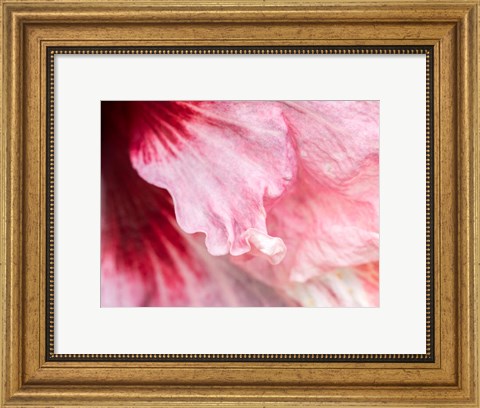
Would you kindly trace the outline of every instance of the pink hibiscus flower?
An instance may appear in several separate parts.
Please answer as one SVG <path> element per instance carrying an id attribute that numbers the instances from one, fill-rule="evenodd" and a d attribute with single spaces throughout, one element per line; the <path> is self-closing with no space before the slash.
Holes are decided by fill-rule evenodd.
<path id="1" fill-rule="evenodd" d="M 379 132 L 379 104 L 372 101 L 334 101 L 239 102 L 102 102 L 102 211 L 101 296 L 103 306 L 378 306 L 379 212 L 378 169 Z"/>

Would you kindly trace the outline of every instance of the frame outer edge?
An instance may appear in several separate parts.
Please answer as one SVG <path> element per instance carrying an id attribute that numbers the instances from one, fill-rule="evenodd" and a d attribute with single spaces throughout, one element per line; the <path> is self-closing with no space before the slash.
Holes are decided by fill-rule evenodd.
<path id="1" fill-rule="evenodd" d="M 478 156 L 478 97 L 478 80 L 478 55 L 477 51 L 478 39 L 478 5 L 473 6 L 457 26 L 458 41 L 457 46 L 457 88 L 459 103 L 457 134 L 458 186 L 459 207 L 458 224 L 459 238 L 457 244 L 458 257 L 457 268 L 459 275 L 457 279 L 461 305 L 459 309 L 458 330 L 459 342 L 458 349 L 458 385 L 462 390 L 469 404 L 478 404 L 478 378 L 479 370 L 477 335 L 478 316 L 476 312 L 475 303 L 479 304 L 478 291 L 478 209 L 479 205 L 478 188 L 478 175 L 479 167 Z"/>
<path id="2" fill-rule="evenodd" d="M 22 251 L 22 213 L 23 205 L 22 182 L 22 160 L 23 156 L 22 139 L 22 115 L 21 104 L 23 84 L 22 79 L 21 57 L 23 38 L 23 26 L 21 20 L 15 13 L 13 8 L 2 1 L 2 114 L 2 137 L 1 165 L 2 175 L 1 179 L 2 205 L 2 246 L 1 267 L 2 283 L 1 297 L 2 315 L 2 332 L 3 340 L 1 350 L 2 356 L 1 360 L 2 364 L 1 402 L 6 403 L 8 399 L 21 388 L 23 373 L 21 358 L 21 325 L 22 293 L 21 289 Z"/>
<path id="3" fill-rule="evenodd" d="M 0 271 L 1 282 L 0 301 L 3 339 L 8 334 L 10 340 L 21 340 L 21 332 L 15 328 L 15 317 L 19 312 L 14 310 L 10 312 L 8 308 L 13 306 L 12 297 L 16 290 L 20 300 L 20 286 L 16 279 L 20 276 L 21 266 L 21 245 L 15 246 L 20 243 L 21 231 L 22 198 L 16 188 L 20 185 L 22 168 L 21 157 L 21 140 L 7 137 L 17 128 L 21 136 L 21 122 L 10 119 L 17 117 L 12 113 L 18 110 L 21 103 L 20 95 L 23 87 L 18 63 L 21 53 L 22 24 L 18 17 L 9 18 L 12 14 L 9 6 L 18 2 L 2 3 L 2 28 L 3 32 L 1 64 L 2 68 L 2 98 L 0 105 L 2 119 L 0 165 L 0 187 L 2 192 L 0 212 L 2 245 L 0 256 L 1 267 Z M 478 239 L 480 228 L 480 165 L 480 159 L 478 133 L 478 86 L 480 79 L 478 75 L 479 49 L 474 46 L 476 41 L 478 47 L 478 5 L 468 18 L 467 24 L 470 29 L 460 33 L 466 37 L 468 63 L 463 66 L 458 78 L 463 86 L 460 91 L 463 96 L 462 105 L 462 118 L 467 120 L 463 127 L 474 138 L 466 147 L 469 154 L 464 156 L 461 162 L 463 167 L 467 169 L 469 178 L 465 181 L 468 185 L 467 192 L 462 195 L 462 202 L 471 204 L 467 212 L 461 216 L 468 233 L 467 251 L 469 258 L 469 265 L 459 263 L 467 272 L 467 281 L 474 284 L 468 293 L 467 304 L 463 305 L 471 314 L 467 313 L 468 327 L 474 329 L 462 339 L 462 350 L 469 350 L 463 357 L 467 368 L 459 366 L 460 372 L 469 372 L 469 388 L 475 395 L 471 394 L 466 406 L 478 406 L 478 356 L 480 345 L 473 342 L 477 338 L 478 318 L 480 311 L 478 288 L 480 257 L 480 251 Z M 2 364 L 0 405 L 5 404 L 7 400 L 21 385 L 21 358 L 17 350 L 8 350 L 8 342 L 2 342 L 0 353 Z M 198 403 L 202 406 L 217 406 L 217 403 Z M 471 120 L 467 117 L 470 110 L 474 112 Z M 11 160 L 15 153 L 19 156 L 17 160 Z M 461 81 L 467 77 L 468 83 Z M 472 88 L 466 90 L 470 83 Z M 259 403 L 254 405 L 265 406 Z"/>

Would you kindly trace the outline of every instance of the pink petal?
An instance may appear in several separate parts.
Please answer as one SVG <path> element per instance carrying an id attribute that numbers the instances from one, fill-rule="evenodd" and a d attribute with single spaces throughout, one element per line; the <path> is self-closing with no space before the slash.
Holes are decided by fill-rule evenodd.
<path id="1" fill-rule="evenodd" d="M 129 103 L 109 103 L 102 103 L 102 237 L 101 260 L 101 303 L 103 307 L 134 306 L 274 306 L 297 305 L 292 300 L 231 265 L 226 257 L 213 258 L 208 254 L 196 235 L 187 235 L 179 229 L 175 219 L 172 200 L 167 191 L 151 185 L 138 176 L 130 164 L 128 149 L 132 110 Z"/>
<path id="2" fill-rule="evenodd" d="M 285 255 L 286 248 L 280 238 L 273 237 L 268 234 L 266 224 L 266 213 L 285 192 L 295 176 L 296 165 L 294 150 L 288 135 L 288 129 L 283 119 L 281 105 L 274 102 L 192 102 L 164 103 L 160 102 L 153 105 L 141 105 L 137 111 L 143 121 L 137 121 L 130 152 L 131 161 L 140 176 L 153 185 L 167 189 L 173 198 L 178 225 L 187 233 L 206 233 L 205 245 L 212 255 L 240 255 L 248 253 L 262 256 L 272 263 L 279 263 Z"/>
<path id="3" fill-rule="evenodd" d="M 297 260 L 289 275 L 306 278 L 311 276 L 313 267 L 320 272 L 378 260 L 379 220 L 379 162 L 379 103 L 374 101 L 338 101 L 334 102 L 290 102 L 284 112 L 295 140 L 302 169 L 298 177 L 302 182 L 296 184 L 296 190 L 272 212 L 272 223 L 285 225 L 280 231 L 272 227 L 278 233 L 288 232 L 290 228 L 285 224 L 285 220 L 290 220 L 291 226 L 299 216 L 303 218 L 306 229 L 296 234 L 289 234 L 289 243 L 293 238 L 298 243 L 296 255 Z"/>
<path id="4" fill-rule="evenodd" d="M 363 185 L 356 182 L 356 178 L 371 175 L 372 180 L 366 184 L 367 189 L 378 177 L 379 131 L 379 101 L 302 101 L 285 103 L 284 115 L 289 125 L 289 130 L 296 143 L 297 152 L 303 168 L 318 184 L 358 197 L 363 196 Z"/>
<path id="5" fill-rule="evenodd" d="M 299 172 L 297 184 L 269 213 L 267 225 L 272 234 L 280 236 L 289 250 L 281 264 L 273 266 L 258 259 L 240 258 L 237 263 L 241 265 L 255 277 L 280 288 L 285 287 L 290 282 L 303 282 L 336 269 L 377 261 L 379 255 L 378 206 L 365 201 L 353 200 L 334 190 L 320 187 Z"/>
<path id="6" fill-rule="evenodd" d="M 340 307 L 378 306 L 378 248 L 379 236 L 375 223 L 376 211 L 368 204 L 349 201 L 343 203 L 344 197 L 332 192 L 313 196 L 312 191 L 299 194 L 295 189 L 269 213 L 268 228 L 272 233 L 281 236 L 289 249 L 284 260 L 279 265 L 272 265 L 261 259 L 241 257 L 232 260 L 248 274 L 265 283 L 285 292 L 303 306 Z M 374 266 L 368 268 L 369 273 L 365 273 L 365 264 Z"/>
<path id="7" fill-rule="evenodd" d="M 281 237 L 288 249 L 288 253 L 281 264 L 273 266 L 261 260 L 244 257 L 234 261 L 253 276 L 271 285 L 285 290 L 302 304 L 311 304 L 311 294 L 307 296 L 306 288 L 315 288 L 315 292 L 321 298 L 326 296 L 327 292 L 318 290 L 328 288 L 337 298 L 326 302 L 333 305 L 351 306 L 356 294 L 352 296 L 351 302 L 346 300 L 345 288 L 350 288 L 355 294 L 364 282 L 357 265 L 376 263 L 379 258 L 379 204 L 378 181 L 378 151 L 379 147 L 378 106 L 377 102 L 287 102 L 284 109 L 284 115 L 289 125 L 290 134 L 295 141 L 300 169 L 295 184 L 268 213 L 267 226 L 271 234 Z M 365 296 L 356 300 L 356 305 L 376 305 L 379 297 Z M 305 294 L 305 300 L 296 295 Z"/>
<path id="8" fill-rule="evenodd" d="M 378 260 L 379 233 L 378 228 L 378 208 L 366 201 L 353 200 L 332 189 L 322 188 L 314 184 L 306 183 L 297 184 L 295 192 L 290 195 L 270 212 L 269 227 L 273 232 L 281 235 L 295 260 L 286 259 L 289 264 L 289 275 L 291 279 L 300 280 L 305 280 L 320 273 L 339 268 L 366 263 Z"/>

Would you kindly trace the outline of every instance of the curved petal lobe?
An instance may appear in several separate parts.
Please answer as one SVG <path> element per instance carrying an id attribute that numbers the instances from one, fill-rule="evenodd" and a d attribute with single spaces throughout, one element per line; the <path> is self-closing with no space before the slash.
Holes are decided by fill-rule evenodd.
<path id="1" fill-rule="evenodd" d="M 160 102 L 148 110 L 143 111 L 143 121 L 132 128 L 136 130 L 130 148 L 130 156 L 133 166 L 142 178 L 155 186 L 167 189 L 173 198 L 178 225 L 187 233 L 206 233 L 205 245 L 212 255 L 240 255 L 248 253 L 265 257 L 273 264 L 279 263 L 285 255 L 286 248 L 281 240 L 268 234 L 266 224 L 266 213 L 285 192 L 295 176 L 296 166 L 295 153 L 288 135 L 288 131 L 280 104 L 256 102 Z"/>

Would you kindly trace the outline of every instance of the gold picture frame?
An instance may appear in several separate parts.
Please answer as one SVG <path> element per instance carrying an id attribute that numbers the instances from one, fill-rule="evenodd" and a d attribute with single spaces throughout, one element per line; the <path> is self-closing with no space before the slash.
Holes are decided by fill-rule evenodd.
<path id="1" fill-rule="evenodd" d="M 86 0 L 63 2 L 2 1 L 2 192 L 2 371 L 2 406 L 97 406 L 166 405 L 217 406 L 222 402 L 228 405 L 340 406 L 478 406 L 478 339 L 477 335 L 479 242 L 478 88 L 478 2 L 326 2 L 256 2 L 226 1 L 222 3 L 167 1 L 98 3 Z M 53 73 L 52 56 L 63 53 L 159 53 L 422 53 L 427 55 L 427 252 L 433 255 L 427 258 L 427 351 L 425 355 L 61 355 L 54 354 L 53 265 Z M 430 134 L 435 148 L 430 150 Z"/>

